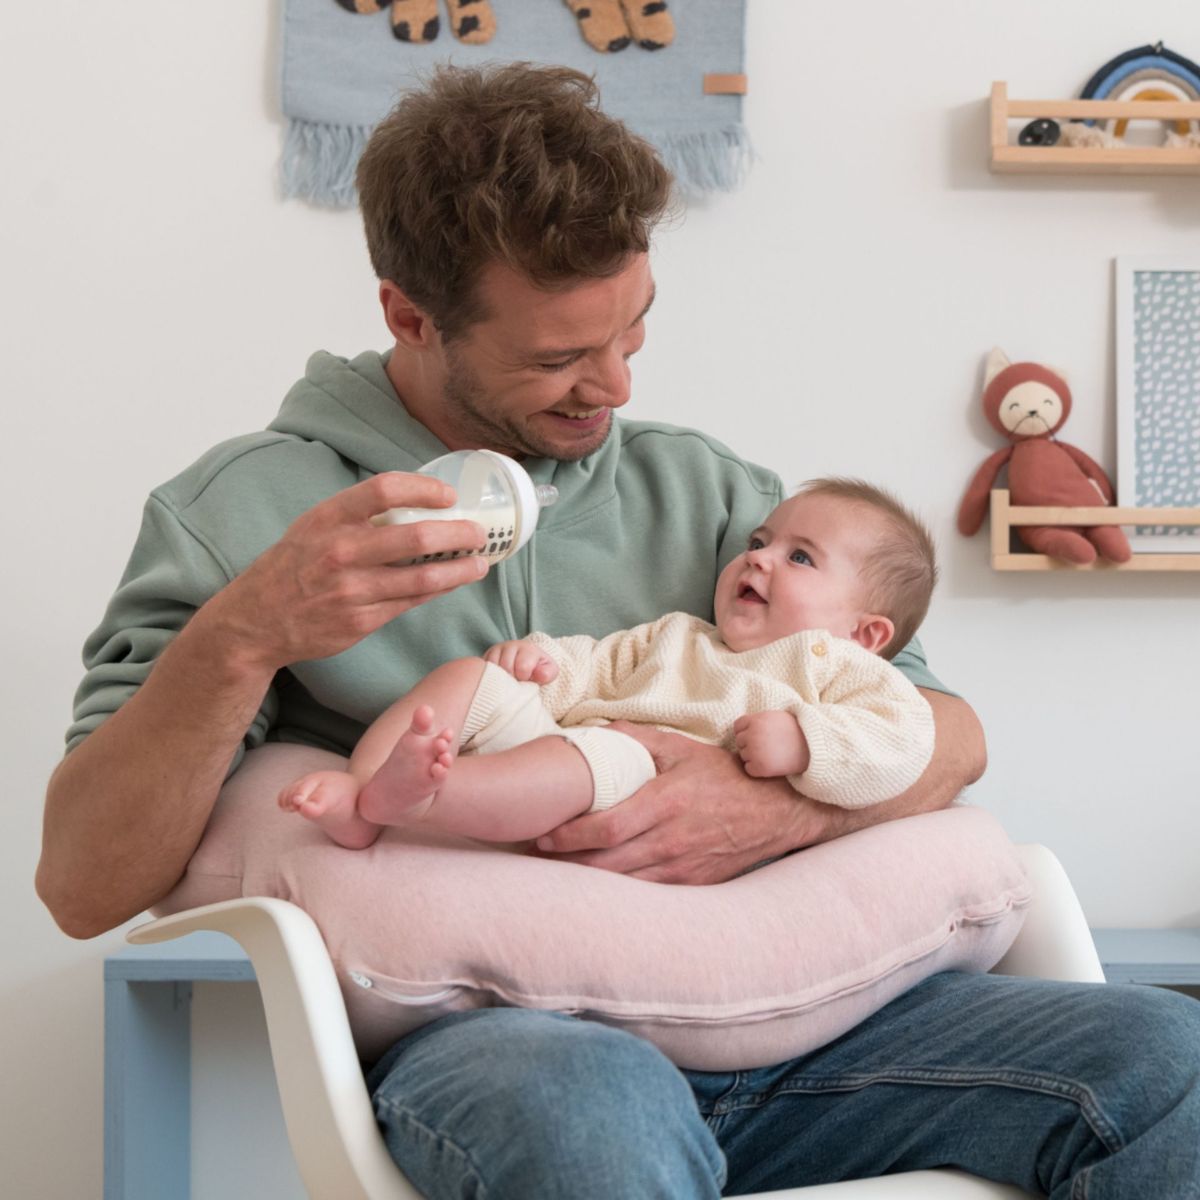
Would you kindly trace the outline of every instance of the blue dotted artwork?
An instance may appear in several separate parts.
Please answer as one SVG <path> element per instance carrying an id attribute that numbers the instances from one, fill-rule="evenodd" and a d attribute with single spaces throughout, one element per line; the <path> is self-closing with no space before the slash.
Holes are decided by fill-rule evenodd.
<path id="1" fill-rule="evenodd" d="M 1138 270 L 1133 273 L 1133 404 L 1136 480 L 1135 501 L 1138 506 L 1194 506 L 1200 504 L 1200 270 Z M 1178 537 L 1200 536 L 1198 527 L 1157 527 L 1152 531 Z"/>

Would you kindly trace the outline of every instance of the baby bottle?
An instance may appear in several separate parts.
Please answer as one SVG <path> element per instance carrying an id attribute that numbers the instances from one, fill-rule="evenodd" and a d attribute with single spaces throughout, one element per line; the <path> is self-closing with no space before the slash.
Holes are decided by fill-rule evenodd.
<path id="1" fill-rule="evenodd" d="M 455 506 L 448 508 L 394 508 L 370 518 L 375 525 L 400 524 L 434 520 L 471 520 L 483 526 L 488 541 L 480 551 L 462 550 L 441 552 L 399 561 L 399 565 L 476 555 L 481 555 L 493 564 L 514 554 L 528 542 L 536 527 L 540 509 L 556 502 L 558 491 L 553 485 L 535 484 L 521 465 L 503 454 L 481 449 L 450 452 L 422 466 L 417 473 L 433 476 L 453 486 L 457 494 Z"/>

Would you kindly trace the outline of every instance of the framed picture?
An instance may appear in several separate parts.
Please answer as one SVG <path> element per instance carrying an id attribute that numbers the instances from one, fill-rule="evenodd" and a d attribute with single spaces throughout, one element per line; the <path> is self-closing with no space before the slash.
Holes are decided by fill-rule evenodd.
<path id="1" fill-rule="evenodd" d="M 1200 506 L 1200 254 L 1168 257 L 1120 256 L 1116 261 L 1116 334 L 1118 459 L 1117 504 L 1123 506 Z M 1129 538 L 1136 551 L 1200 552 L 1200 527 L 1137 526 Z"/>

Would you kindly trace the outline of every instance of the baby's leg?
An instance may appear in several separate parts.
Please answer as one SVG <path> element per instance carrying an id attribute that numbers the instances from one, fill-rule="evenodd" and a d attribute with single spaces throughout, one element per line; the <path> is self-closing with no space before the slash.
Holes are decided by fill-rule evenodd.
<path id="1" fill-rule="evenodd" d="M 561 736 L 545 736 L 494 754 L 463 754 L 444 769 L 442 782 L 431 792 L 428 781 L 424 786 L 427 807 L 408 811 L 429 827 L 482 840 L 500 842 L 521 841 L 539 836 L 591 808 L 594 795 L 593 776 L 586 759 L 575 746 Z"/>
<path id="2" fill-rule="evenodd" d="M 320 772 L 306 776 L 285 788 L 278 800 L 281 807 L 315 821 L 337 844 L 356 849 L 373 844 L 386 821 L 365 817 L 361 805 L 362 795 L 399 742 L 413 730 L 415 715 L 422 706 L 436 705 L 442 714 L 457 722 L 455 730 L 441 729 L 436 738 L 431 737 L 432 730 L 423 725 L 416 737 L 418 744 L 430 750 L 435 741 L 446 741 L 451 754 L 457 745 L 456 729 L 460 729 L 483 670 L 483 659 L 461 659 L 445 664 L 432 672 L 372 723 L 354 750 L 347 772 Z M 440 757 L 447 747 L 439 747 L 434 759 L 425 763 L 426 777 L 435 760 L 445 769 Z M 426 786 L 424 796 L 428 796 L 433 786 Z"/>
<path id="3" fill-rule="evenodd" d="M 481 658 L 468 658 L 451 661 L 434 670 L 371 725 L 354 750 L 350 770 L 362 782 L 357 806 L 360 815 L 381 825 L 391 825 L 418 815 L 421 807 L 441 785 L 458 749 L 460 735 L 485 666 Z"/>
<path id="4" fill-rule="evenodd" d="M 427 705 L 434 710 L 440 728 L 449 726 L 456 735 L 462 729 L 486 664 L 481 658 L 463 658 L 446 663 L 429 673 L 409 692 L 393 704 L 369 726 L 351 756 L 350 770 L 364 785 L 382 769 L 404 734 L 410 731 L 417 708 Z M 454 740 L 454 750 L 458 746 L 457 736 Z"/>
<path id="5" fill-rule="evenodd" d="M 355 754 L 372 763 L 380 746 L 388 746 L 388 756 L 365 784 L 359 798 L 359 812 L 370 820 L 386 826 L 416 819 L 441 830 L 492 841 L 516 841 L 541 834 L 588 808 L 593 796 L 591 773 L 585 757 L 558 735 L 558 726 L 542 704 L 537 684 L 517 681 L 498 667 L 474 659 L 452 662 L 429 676 L 404 701 L 392 707 L 369 733 L 384 725 L 387 732 L 372 746 L 365 737 Z M 408 701 L 426 702 L 413 715 L 402 735 L 395 741 L 395 724 L 408 718 Z M 453 751 L 461 745 L 465 753 L 455 759 Z"/>
<path id="6" fill-rule="evenodd" d="M 431 794 L 427 774 L 420 778 L 430 803 L 420 810 L 421 822 L 441 830 L 490 841 L 519 841 L 540 836 L 585 811 L 610 808 L 634 793 L 655 775 L 654 761 L 644 746 L 626 735 L 606 728 L 559 728 L 542 705 L 536 687 L 504 679 L 506 696 L 492 707 L 488 699 L 500 671 L 492 667 L 491 685 L 482 686 L 468 722 L 470 734 L 461 756 L 453 760 L 436 794 Z M 476 730 L 475 725 L 487 711 L 495 718 Z"/>
<path id="7" fill-rule="evenodd" d="M 454 752 L 458 740 L 456 731 L 449 727 L 435 727 L 436 713 L 430 705 L 424 703 L 413 712 L 411 723 L 390 751 L 387 759 L 362 787 L 358 802 L 359 812 L 382 825 L 394 825 L 422 815 L 433 801 L 454 762 Z"/>
<path id="8" fill-rule="evenodd" d="M 439 669 L 389 712 L 368 733 L 387 732 L 372 746 L 365 736 L 356 754 L 360 766 L 374 763 L 380 745 L 391 751 L 363 788 L 357 805 L 360 815 L 382 825 L 417 819 L 437 829 L 486 840 L 513 841 L 536 837 L 592 807 L 606 808 L 631 794 L 655 773 L 653 760 L 643 746 L 625 735 L 602 728 L 561 730 L 542 704 L 537 685 L 517 681 L 497 667 L 474 660 L 461 660 Z M 395 745 L 395 719 L 407 719 L 406 706 L 414 700 L 428 701 L 429 709 L 415 712 Z M 463 745 L 464 755 L 454 758 L 454 746 Z"/>

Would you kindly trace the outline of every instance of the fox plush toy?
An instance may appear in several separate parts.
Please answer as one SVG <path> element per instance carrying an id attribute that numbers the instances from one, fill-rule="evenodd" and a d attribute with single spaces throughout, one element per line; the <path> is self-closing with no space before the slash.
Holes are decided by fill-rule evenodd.
<path id="1" fill-rule="evenodd" d="M 983 522 L 991 489 L 1002 467 L 1007 463 L 1011 502 L 1018 506 L 1084 506 L 1111 505 L 1115 499 L 1112 485 L 1102 468 L 1081 450 L 1054 437 L 1071 412 L 1072 396 L 1064 378 L 1047 367 L 1029 362 L 1011 363 L 1000 349 L 994 349 L 988 357 L 982 404 L 989 423 L 1013 444 L 989 457 L 977 471 L 966 492 L 958 514 L 958 530 L 967 537 L 976 533 Z M 1126 562 L 1132 555 L 1126 535 L 1116 525 L 1092 526 L 1017 526 L 1018 536 L 1030 549 L 1074 564 L 1089 564 L 1099 555 L 1116 563 Z"/>

